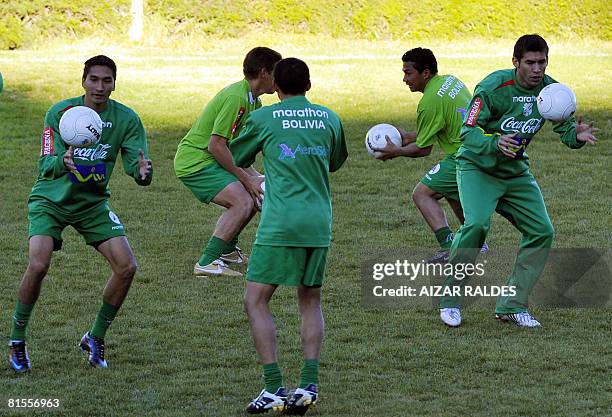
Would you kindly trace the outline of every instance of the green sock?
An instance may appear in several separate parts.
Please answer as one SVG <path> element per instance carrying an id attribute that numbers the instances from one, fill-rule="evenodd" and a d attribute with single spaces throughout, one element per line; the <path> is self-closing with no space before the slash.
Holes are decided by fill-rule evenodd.
<path id="1" fill-rule="evenodd" d="M 17 300 L 15 311 L 13 317 L 10 338 L 12 340 L 26 340 L 26 328 L 33 308 L 35 304 L 24 304 Z"/>
<path id="2" fill-rule="evenodd" d="M 451 246 L 454 235 L 451 229 L 447 226 L 439 229 L 434 232 L 437 239 L 439 243 L 441 248 L 445 249 L 449 249 Z"/>
<path id="3" fill-rule="evenodd" d="M 201 257 L 198 262 L 200 266 L 205 266 L 218 259 L 225 249 L 227 245 L 225 241 L 213 235 L 210 239 Z"/>
<path id="4" fill-rule="evenodd" d="M 283 381 L 282 374 L 277 362 L 266 364 L 263 365 L 263 372 L 265 387 L 266 390 L 271 393 L 275 393 L 279 388 L 283 386 Z"/>
<path id="5" fill-rule="evenodd" d="M 320 359 L 305 359 L 303 366 L 301 371 L 300 378 L 299 388 L 306 388 L 310 384 L 318 384 L 318 378 L 320 363 Z"/>
<path id="6" fill-rule="evenodd" d="M 117 314 L 119 308 L 108 304 L 104 299 L 102 305 L 97 315 L 93 325 L 90 331 L 90 336 L 98 338 L 104 338 L 107 330 L 113 321 Z"/>
<path id="7" fill-rule="evenodd" d="M 222 253 L 223 254 L 228 254 L 236 250 L 236 248 L 238 241 L 238 235 L 236 235 L 233 239 L 228 242 L 227 243 Z"/>

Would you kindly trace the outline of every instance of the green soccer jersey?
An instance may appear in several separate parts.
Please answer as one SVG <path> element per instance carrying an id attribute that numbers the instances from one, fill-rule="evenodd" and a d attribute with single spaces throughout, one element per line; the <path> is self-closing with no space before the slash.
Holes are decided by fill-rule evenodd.
<path id="1" fill-rule="evenodd" d="M 435 75 L 426 85 L 417 109 L 417 135 L 415 145 L 420 148 L 426 148 L 437 142 L 445 154 L 455 154 L 461 143 L 459 138 L 459 134 L 468 105 L 471 98 L 471 94 L 463 82 L 451 75 Z"/>
<path id="2" fill-rule="evenodd" d="M 258 152 L 262 151 L 266 185 L 265 198 L 255 244 L 274 246 L 329 247 L 331 238 L 332 208 L 328 173 L 338 170 L 347 158 L 347 149 L 342 125 L 338 116 L 331 109 L 310 103 L 304 96 L 296 96 L 253 112 L 247 120 L 244 130 L 229 146 L 237 166 L 246 167 L 253 163 Z"/>
<path id="3" fill-rule="evenodd" d="M 250 112 L 262 106 L 260 99 L 253 97 L 248 81 L 245 79 L 239 82 L 230 85 L 221 90 L 206 106 L 201 114 L 185 137 L 180 141 L 174 161 L 176 176 L 181 177 L 195 173 L 211 165 L 215 160 L 214 156 L 207 150 L 211 135 L 217 135 L 225 138 L 230 141 L 237 136 Z"/>
<path id="4" fill-rule="evenodd" d="M 527 171 L 529 167 L 528 157 L 525 149 L 535 135 L 545 123 L 537 108 L 536 100 L 539 93 L 545 86 L 557 82 L 546 74 L 537 87 L 530 89 L 522 87 L 516 78 L 516 69 L 495 71 L 477 85 L 461 133 L 462 145 L 457 154 L 459 160 L 466 160 L 489 174 L 502 178 L 518 176 Z M 579 148 L 584 145 L 576 140 L 576 122 L 574 116 L 566 121 L 553 124 L 553 130 L 560 135 L 561 141 L 571 148 Z M 516 140 L 520 142 L 516 158 L 506 157 L 497 147 L 500 136 L 513 133 L 517 133 Z"/>
<path id="5" fill-rule="evenodd" d="M 96 145 L 86 148 L 74 148 L 73 160 L 76 167 L 76 172 L 69 172 L 63 162 L 63 157 L 68 148 L 59 135 L 59 121 L 64 112 L 72 107 L 84 105 L 83 96 L 61 101 L 50 108 L 45 117 L 40 157 L 38 161 L 39 175 L 32 189 L 29 199 L 29 204 L 34 202 L 49 205 L 63 214 L 79 213 L 108 199 L 110 192 L 108 185 L 117 157 L 120 152 L 125 172 L 134 178 L 139 185 L 150 185 L 152 178 L 152 173 L 144 180 L 140 180 L 139 167 L 139 150 L 142 149 L 146 159 L 148 153 L 146 135 L 142 122 L 133 110 L 113 100 L 109 100 L 106 109 L 98 114 L 104 123 L 100 140 Z"/>

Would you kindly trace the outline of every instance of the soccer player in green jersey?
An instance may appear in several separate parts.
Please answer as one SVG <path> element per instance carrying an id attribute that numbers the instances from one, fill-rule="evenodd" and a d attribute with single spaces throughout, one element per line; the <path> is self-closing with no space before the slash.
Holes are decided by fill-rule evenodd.
<path id="1" fill-rule="evenodd" d="M 509 287 L 515 287 L 515 295 L 499 297 L 495 308 L 495 318 L 525 327 L 537 327 L 541 325 L 528 311 L 528 296 L 545 266 L 554 231 L 539 187 L 529 168 L 529 159 L 525 149 L 544 123 L 536 104 L 537 95 L 547 85 L 557 82 L 545 73 L 548 62 L 548 45 L 541 36 L 534 34 L 521 36 L 515 44 L 512 61 L 515 68 L 497 71 L 489 75 L 477 85 L 461 133 L 462 144 L 457 154 L 457 173 L 460 197 L 465 215 L 465 222 L 453 240 L 450 257 L 450 263 L 474 264 L 478 249 L 484 241 L 490 227 L 490 217 L 495 210 L 511 222 L 523 235 L 514 269 L 505 284 Z M 564 144 L 573 149 L 581 148 L 585 143 L 595 143 L 597 129 L 573 118 L 554 124 L 553 128 Z M 447 326 L 456 327 L 461 324 L 460 296 L 445 296 L 440 301 L 440 317 Z M 445 282 L 451 293 L 459 294 L 467 279 L 459 280 L 450 275 Z"/>
<path id="2" fill-rule="evenodd" d="M 262 152 L 266 178 L 266 186 L 261 218 L 246 277 L 245 308 L 249 318 L 252 337 L 263 367 L 264 389 L 246 408 L 249 413 L 259 413 L 274 409 L 283 409 L 287 403 L 290 412 L 304 412 L 316 402 L 320 352 L 324 330 L 320 299 L 331 235 L 332 212 L 329 181 L 329 172 L 338 171 L 348 156 L 342 125 L 338 116 L 328 108 L 310 103 L 305 96 L 311 85 L 308 66 L 297 58 L 287 58 L 277 63 L 273 74 L 280 103 L 254 111 L 250 116 L 242 133 L 230 146 L 236 165 L 245 167 L 252 164 L 258 152 Z M 277 363 L 275 325 L 269 307 L 269 302 L 279 284 L 297 287 L 298 306 L 302 319 L 301 333 L 304 360 L 299 387 L 287 397 L 280 368 Z"/>
<path id="3" fill-rule="evenodd" d="M 437 61 L 432 51 L 424 48 L 415 48 L 408 51 L 402 56 L 404 80 L 412 92 L 421 92 L 423 95 L 417 107 L 417 130 L 409 132 L 399 128 L 402 138 L 402 147 L 397 147 L 388 140 L 387 146 L 377 150 L 382 154 L 378 159 L 386 160 L 401 156 L 416 158 L 429 156 L 435 143 L 442 149 L 446 156 L 425 175 L 413 190 L 412 198 L 435 235 L 440 247 L 438 251 L 428 262 L 435 263 L 448 261 L 448 252 L 452 242 L 453 234 L 439 200 L 444 197 L 462 225 L 464 219 L 456 179 L 456 161 L 454 156 L 460 145 L 459 134 L 471 95 L 464 83 L 453 75 L 438 75 Z M 488 250 L 485 243 L 483 250 Z"/>
<path id="4" fill-rule="evenodd" d="M 244 60 L 243 69 L 245 79 L 224 88 L 209 102 L 190 130 L 179 144 L 174 162 L 176 175 L 191 192 L 202 202 L 208 204 L 212 202 L 227 209 L 220 217 L 211 237 L 194 267 L 194 275 L 199 276 L 243 276 L 240 272 L 230 269 L 226 263 L 247 263 L 248 257 L 236 246 L 239 234 L 256 212 L 255 205 L 263 178 L 253 167 L 241 168 L 235 166 L 228 145 L 239 133 L 250 112 L 262 106 L 259 96 L 274 93 L 272 72 L 275 64 L 281 59 L 281 54 L 266 47 L 257 47 L 248 52 Z"/>
<path id="5" fill-rule="evenodd" d="M 45 117 L 40 157 L 38 161 L 39 175 L 32 189 L 28 203 L 29 233 L 29 263 L 18 290 L 18 298 L 11 329 L 10 342 L 11 351 L 10 362 L 15 371 L 24 372 L 31 368 L 26 348 L 26 328 L 33 308 L 39 296 L 42 282 L 49 268 L 53 251 L 60 250 L 62 245 L 61 231 L 68 226 L 75 228 L 84 238 L 86 243 L 92 246 L 106 258 L 110 265 L 112 272 L 103 292 L 101 307 L 91 328 L 81 339 L 80 348 L 89 355 L 89 364 L 94 367 L 107 367 L 104 349 L 104 338 L 107 330 L 125 299 L 137 268 L 137 264 L 125 234 L 124 226 L 117 215 L 110 209 L 108 202 L 110 192 L 108 185 L 118 155 L 120 154 L 125 172 L 134 178 L 138 185 L 147 186 L 152 182 L 152 163 L 147 157 L 147 141 L 144 128 L 137 114 L 129 108 L 109 98 L 115 88 L 116 65 L 110 58 L 100 55 L 86 60 L 82 78 L 83 96 L 63 100 L 50 108 Z M 102 139 L 93 147 L 85 148 L 66 147 L 59 134 L 59 121 L 64 112 L 74 106 L 87 106 L 97 111 L 103 122 Z"/>

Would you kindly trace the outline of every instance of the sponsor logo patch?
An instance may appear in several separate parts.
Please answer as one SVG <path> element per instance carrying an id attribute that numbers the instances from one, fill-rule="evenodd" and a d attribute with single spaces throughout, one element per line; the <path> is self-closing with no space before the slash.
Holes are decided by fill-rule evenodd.
<path id="1" fill-rule="evenodd" d="M 77 171 L 73 172 L 70 172 L 69 177 L 72 183 L 76 184 L 81 183 L 96 183 L 105 181 L 106 177 L 106 163 L 99 163 L 94 165 L 75 165 Z"/>
<path id="2" fill-rule="evenodd" d="M 41 152 L 41 156 L 46 156 L 53 155 L 54 151 L 54 138 L 53 129 L 50 127 L 45 127 L 43 131 L 42 137 Z"/>
<path id="3" fill-rule="evenodd" d="M 240 107 L 239 111 L 235 120 L 232 125 L 231 130 L 231 136 L 235 136 L 234 135 L 236 131 L 237 127 L 245 113 L 246 109 L 244 107 Z"/>
<path id="4" fill-rule="evenodd" d="M 428 174 L 433 175 L 440 171 L 440 164 L 436 164 L 428 173 Z"/>
<path id="5" fill-rule="evenodd" d="M 482 101 L 480 97 L 477 97 L 474 101 L 468 113 L 467 118 L 465 124 L 469 126 L 475 126 L 475 123 L 480 112 L 482 107 Z"/>
<path id="6" fill-rule="evenodd" d="M 525 102 L 523 105 L 523 115 L 526 117 L 530 116 L 532 112 L 533 108 L 533 103 L 531 102 Z"/>

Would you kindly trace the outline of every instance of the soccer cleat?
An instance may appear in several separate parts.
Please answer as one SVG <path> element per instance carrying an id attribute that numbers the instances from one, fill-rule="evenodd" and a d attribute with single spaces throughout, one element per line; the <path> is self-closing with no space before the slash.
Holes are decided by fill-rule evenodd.
<path id="1" fill-rule="evenodd" d="M 93 367 L 107 368 L 108 366 L 107 362 L 104 358 L 104 339 L 100 338 L 95 338 L 91 336 L 89 330 L 82 338 L 80 342 L 80 348 L 84 354 L 88 354 L 88 358 L 89 364 Z"/>
<path id="2" fill-rule="evenodd" d="M 313 384 L 309 384 L 304 388 L 298 388 L 290 393 L 287 403 L 286 411 L 283 414 L 290 415 L 304 415 L 309 408 L 315 406 L 318 398 L 318 392 L 317 385 Z"/>
<path id="3" fill-rule="evenodd" d="M 230 269 L 227 264 L 220 259 L 218 259 L 205 266 L 202 266 L 198 263 L 195 264 L 194 269 L 194 276 L 222 276 L 237 277 L 241 277 L 244 275 L 237 271 Z"/>
<path id="4" fill-rule="evenodd" d="M 21 340 L 12 340 L 8 342 L 11 349 L 10 359 L 10 363 L 15 372 L 20 373 L 28 371 L 31 369 L 31 364 L 29 358 L 25 341 Z"/>
<path id="5" fill-rule="evenodd" d="M 480 253 L 480 254 L 484 254 L 488 253 L 490 249 L 487 243 L 485 242 L 481 248 Z"/>
<path id="6" fill-rule="evenodd" d="M 531 328 L 536 327 L 541 327 L 541 323 L 532 316 L 527 311 L 523 311 L 525 312 L 502 314 L 496 314 L 495 318 L 503 322 L 511 322 L 521 327 L 527 327 Z"/>
<path id="7" fill-rule="evenodd" d="M 423 261 L 428 264 L 433 264 L 448 263 L 449 259 L 449 251 L 448 249 L 444 249 L 440 248 L 430 259 Z"/>
<path id="8" fill-rule="evenodd" d="M 283 411 L 287 403 L 287 395 L 284 387 L 281 387 L 273 394 L 264 389 L 261 392 L 258 396 L 249 403 L 246 410 L 249 414 L 258 414 L 267 412 L 271 410 L 278 411 Z"/>
<path id="9" fill-rule="evenodd" d="M 440 318 L 444 324 L 450 327 L 459 327 L 462 321 L 460 309 L 458 308 L 440 308 Z"/>
<path id="10" fill-rule="evenodd" d="M 227 254 L 222 254 L 220 257 L 221 260 L 227 263 L 242 264 L 248 264 L 248 257 L 240 248 L 236 246 L 234 251 Z"/>

